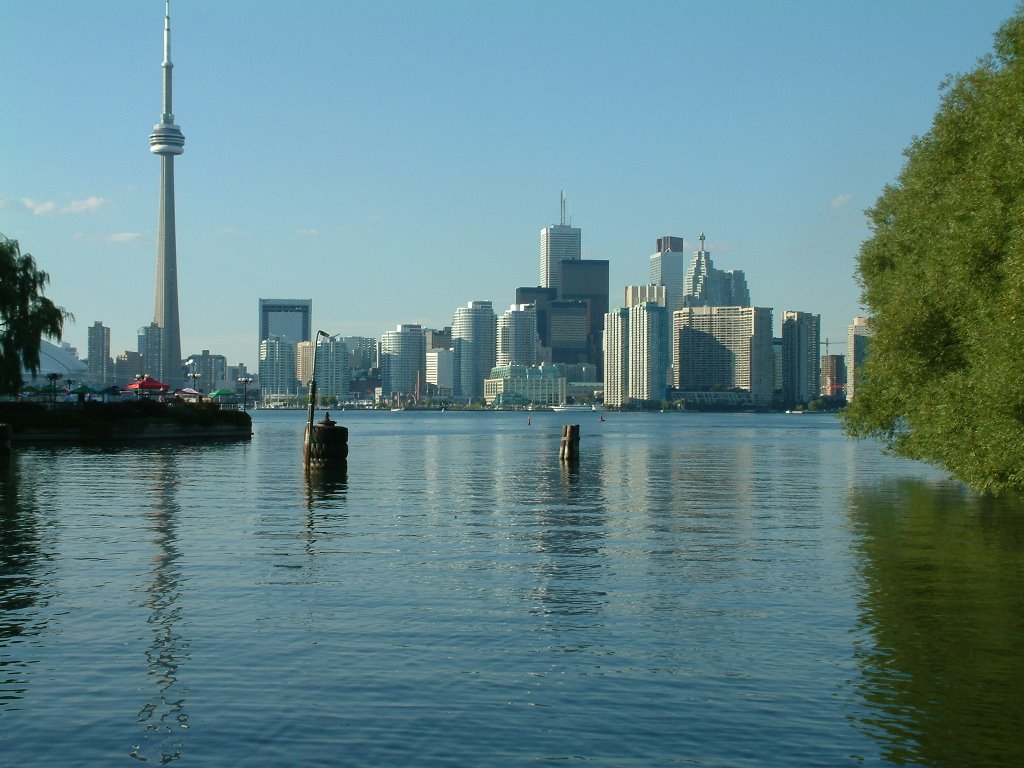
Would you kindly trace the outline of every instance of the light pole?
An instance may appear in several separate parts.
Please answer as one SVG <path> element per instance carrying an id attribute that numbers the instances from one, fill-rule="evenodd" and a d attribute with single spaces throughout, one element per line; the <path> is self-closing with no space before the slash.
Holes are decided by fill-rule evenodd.
<path id="1" fill-rule="evenodd" d="M 51 382 L 52 392 L 52 405 L 55 410 L 56 406 L 56 383 L 61 379 L 61 374 L 53 372 L 50 373 L 45 376 Z"/>
<path id="2" fill-rule="evenodd" d="M 253 376 L 241 376 L 236 379 L 243 389 L 243 411 L 245 411 L 247 407 L 247 394 L 248 386 L 253 380 Z"/>
<path id="3" fill-rule="evenodd" d="M 201 375 L 196 369 L 196 365 L 194 359 L 191 358 L 186 361 L 185 365 L 190 366 L 190 372 L 186 374 L 186 377 L 190 379 L 192 387 L 195 391 L 197 389 L 196 384 Z"/>
<path id="4" fill-rule="evenodd" d="M 319 338 L 322 336 L 329 339 L 329 334 L 322 330 L 318 330 L 314 341 L 313 362 L 309 387 L 308 425 L 308 429 L 311 433 L 313 423 L 316 395 L 316 371 L 317 349 L 319 345 Z"/>
<path id="5" fill-rule="evenodd" d="M 136 395 L 137 399 L 141 398 L 143 388 L 141 383 L 146 376 L 146 374 L 135 374 L 134 378 L 137 384 Z"/>

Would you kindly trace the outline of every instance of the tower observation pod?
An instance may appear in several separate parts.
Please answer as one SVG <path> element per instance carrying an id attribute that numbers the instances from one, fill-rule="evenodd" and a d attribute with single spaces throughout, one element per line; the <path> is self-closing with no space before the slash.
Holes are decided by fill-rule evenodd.
<path id="1" fill-rule="evenodd" d="M 154 126 L 153 131 L 150 135 L 150 151 L 155 154 L 162 155 L 178 155 L 183 154 L 185 139 L 178 125 L 174 124 L 174 116 L 172 106 L 172 73 L 173 65 L 170 59 L 170 37 L 169 0 L 165 0 L 164 43 L 164 55 L 162 64 L 163 72 L 163 111 L 161 122 Z"/>

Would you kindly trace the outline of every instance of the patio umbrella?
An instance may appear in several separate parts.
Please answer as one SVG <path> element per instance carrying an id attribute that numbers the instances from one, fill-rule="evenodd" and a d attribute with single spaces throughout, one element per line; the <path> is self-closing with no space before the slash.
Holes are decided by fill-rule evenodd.
<path id="1" fill-rule="evenodd" d="M 98 391 L 85 384 L 80 384 L 72 390 L 70 390 L 70 394 L 82 395 L 89 394 L 96 394 Z"/>
<path id="2" fill-rule="evenodd" d="M 187 387 L 180 390 L 179 389 L 179 393 L 183 395 L 193 396 L 197 396 L 201 394 L 200 392 L 192 388 Z"/>
<path id="3" fill-rule="evenodd" d="M 230 396 L 238 394 L 234 390 L 226 389 L 217 389 L 209 393 L 209 397 L 213 398 L 218 397 Z"/>
<path id="4" fill-rule="evenodd" d="M 153 378 L 147 375 L 128 384 L 126 388 L 132 391 L 136 391 L 140 390 L 147 391 L 168 390 L 168 385 Z"/>

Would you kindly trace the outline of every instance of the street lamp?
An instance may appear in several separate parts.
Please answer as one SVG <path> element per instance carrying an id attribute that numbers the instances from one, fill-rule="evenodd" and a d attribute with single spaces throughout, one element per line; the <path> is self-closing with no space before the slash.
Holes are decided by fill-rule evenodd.
<path id="1" fill-rule="evenodd" d="M 243 411 L 245 411 L 247 407 L 247 394 L 248 386 L 253 380 L 253 376 L 241 376 L 237 378 L 237 382 L 242 386 L 243 392 Z"/>
<path id="2" fill-rule="evenodd" d="M 190 372 L 185 375 L 191 380 L 192 389 L 197 389 L 196 384 L 201 375 L 196 369 L 196 364 L 193 358 L 187 359 L 184 364 L 190 367 Z"/>
<path id="3" fill-rule="evenodd" d="M 313 423 L 316 394 L 316 371 L 317 349 L 319 345 L 319 338 L 322 336 L 329 339 L 330 337 L 328 333 L 322 330 L 318 330 L 314 341 L 313 358 L 313 362 L 309 387 L 308 426 L 309 433 L 311 432 Z"/>
<path id="4" fill-rule="evenodd" d="M 46 377 L 51 383 L 52 391 L 52 401 L 54 410 L 56 406 L 56 387 L 57 383 L 61 378 L 61 374 L 54 372 L 52 372 L 46 375 Z"/>

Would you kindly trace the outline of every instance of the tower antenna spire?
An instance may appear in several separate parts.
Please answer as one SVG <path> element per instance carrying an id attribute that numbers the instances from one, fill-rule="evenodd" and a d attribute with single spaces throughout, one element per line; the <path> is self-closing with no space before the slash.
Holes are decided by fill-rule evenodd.
<path id="1" fill-rule="evenodd" d="M 163 110 L 162 121 L 167 124 L 173 124 L 174 118 L 172 104 L 172 79 L 171 72 L 173 68 L 170 51 L 170 0 L 165 0 L 164 37 L 164 54 L 162 63 L 163 73 Z"/>
<path id="2" fill-rule="evenodd" d="M 566 210 L 565 197 L 564 190 L 562 190 L 560 195 L 561 215 L 560 221 L 561 225 L 565 226 Z"/>

